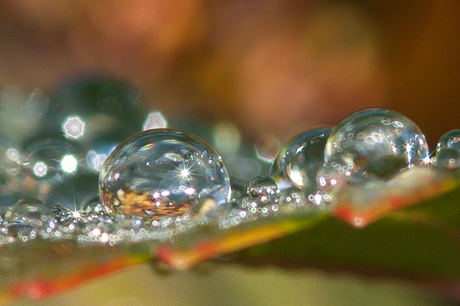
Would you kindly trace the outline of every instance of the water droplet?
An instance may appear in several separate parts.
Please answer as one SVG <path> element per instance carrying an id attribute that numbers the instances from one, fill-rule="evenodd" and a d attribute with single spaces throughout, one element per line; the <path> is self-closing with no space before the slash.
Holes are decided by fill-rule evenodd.
<path id="1" fill-rule="evenodd" d="M 327 140 L 333 128 L 326 127 L 308 130 L 295 136 L 284 144 L 279 151 L 273 163 L 269 174 L 274 177 L 280 188 L 292 186 L 292 184 L 300 188 L 304 188 L 308 186 L 316 187 L 316 178 L 318 170 L 323 164 L 324 158 L 324 151 Z"/>
<path id="2" fill-rule="evenodd" d="M 277 185 L 275 181 L 270 177 L 265 175 L 261 175 L 254 178 L 249 184 L 247 189 L 247 193 L 253 198 L 257 199 L 260 204 L 273 204 L 276 200 L 278 193 L 279 195 L 279 190 Z"/>
<path id="3" fill-rule="evenodd" d="M 435 163 L 438 167 L 450 169 L 455 169 L 460 168 L 460 130 L 451 130 L 443 135 L 437 143 Z"/>
<path id="4" fill-rule="evenodd" d="M 118 146 L 107 159 L 101 171 L 99 179 L 100 195 L 104 204 L 110 212 L 117 216 L 124 215 L 133 215 L 148 219 L 153 219 L 167 215 L 181 215 L 188 211 L 194 214 L 199 213 L 207 198 L 214 198 L 218 206 L 227 203 L 230 196 L 230 184 L 227 171 L 216 152 L 206 143 L 192 134 L 170 129 L 157 129 L 141 132 L 129 138 Z"/>
<path id="5" fill-rule="evenodd" d="M 27 228 L 29 232 L 34 229 L 42 229 L 48 227 L 51 220 L 52 213 L 50 209 L 40 201 L 36 199 L 24 199 L 19 201 L 9 208 L 5 216 L 5 221 L 8 225 L 9 228 L 14 225 L 20 226 L 23 230 Z"/>
<path id="6" fill-rule="evenodd" d="M 424 164 L 429 155 L 427 142 L 420 130 L 411 120 L 400 114 L 393 111 L 376 108 L 372 108 L 357 112 L 347 117 L 332 131 L 325 148 L 325 166 L 320 169 L 317 177 L 318 187 L 324 191 L 337 190 L 348 184 L 361 184 L 363 180 L 376 179 L 388 179 L 405 169 Z"/>

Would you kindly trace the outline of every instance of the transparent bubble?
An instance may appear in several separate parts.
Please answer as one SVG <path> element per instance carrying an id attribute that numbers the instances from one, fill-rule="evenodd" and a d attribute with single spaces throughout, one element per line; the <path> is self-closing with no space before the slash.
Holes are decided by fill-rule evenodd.
<path id="1" fill-rule="evenodd" d="M 169 129 L 156 129 L 142 132 L 131 137 L 118 146 L 107 159 L 100 173 L 99 181 L 100 195 L 104 204 L 110 212 L 117 216 L 126 215 L 133 215 L 147 219 L 153 219 L 168 215 L 181 215 L 189 211 L 193 214 L 201 213 L 211 208 L 210 202 L 215 206 L 227 203 L 230 197 L 230 183 L 228 173 L 219 156 L 210 146 L 197 137 L 185 132 Z"/>
<path id="2" fill-rule="evenodd" d="M 316 178 L 318 170 L 323 164 L 324 158 L 324 151 L 327 140 L 333 128 L 326 127 L 308 130 L 295 136 L 284 144 L 279 151 L 271 167 L 270 174 L 280 186 L 280 188 L 286 187 L 294 185 L 300 188 L 304 188 L 308 186 L 316 187 Z"/>
<path id="3" fill-rule="evenodd" d="M 414 123 L 404 116 L 393 111 L 375 108 L 358 111 L 344 119 L 332 132 L 326 144 L 324 157 L 326 165 L 319 172 L 317 178 L 318 188 L 336 190 L 347 184 L 360 184 L 363 180 L 374 179 L 385 179 L 390 178 L 404 169 L 425 164 L 429 161 L 429 154 L 428 147 L 425 137 Z"/>
<path id="4" fill-rule="evenodd" d="M 321 191 L 322 190 L 310 190 L 307 194 L 307 198 L 310 203 L 314 206 L 321 207 L 325 207 L 325 205 L 330 205 L 334 203 L 335 203 L 335 198 L 332 197 L 329 193 Z"/>
<path id="5" fill-rule="evenodd" d="M 10 225 L 14 224 L 18 225 L 25 226 L 36 229 L 42 228 L 48 226 L 48 223 L 52 214 L 51 210 L 42 202 L 36 199 L 24 199 L 19 201 L 9 208 L 5 216 L 5 221 Z"/>
<path id="6" fill-rule="evenodd" d="M 256 198 L 260 204 L 269 204 L 275 202 L 278 194 L 279 194 L 279 190 L 277 185 L 273 178 L 263 175 L 261 175 L 254 178 L 248 185 L 247 192 L 252 198 Z"/>
<path id="7" fill-rule="evenodd" d="M 460 130 L 451 130 L 443 135 L 437 143 L 436 152 L 435 164 L 441 168 L 454 169 L 460 168 Z"/>

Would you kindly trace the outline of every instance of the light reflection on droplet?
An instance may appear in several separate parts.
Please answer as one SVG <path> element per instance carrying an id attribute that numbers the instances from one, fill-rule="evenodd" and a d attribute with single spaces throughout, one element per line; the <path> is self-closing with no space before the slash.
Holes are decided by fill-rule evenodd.
<path id="1" fill-rule="evenodd" d="M 338 126 L 334 128 L 326 144 L 324 157 L 326 164 L 319 170 L 317 178 L 320 188 L 326 192 L 334 192 L 350 184 L 355 185 L 371 179 L 388 179 L 400 172 L 416 166 L 424 165 L 429 155 L 428 147 L 425 137 L 417 126 L 411 120 L 400 114 L 393 111 L 377 108 L 371 108 L 354 113 L 344 119 Z"/>
<path id="2" fill-rule="evenodd" d="M 435 164 L 439 167 L 447 169 L 456 169 L 460 168 L 460 130 L 452 130 L 442 135 L 437 144 L 436 153 Z"/>
<path id="3" fill-rule="evenodd" d="M 101 171 L 99 181 L 101 198 L 108 209 L 116 216 L 127 215 L 136 215 L 145 219 L 153 219 L 167 215 L 179 216 L 189 211 L 193 213 L 200 213 L 204 204 L 210 202 L 205 199 L 211 198 L 215 200 L 217 205 L 227 204 L 230 194 L 230 184 L 227 172 L 216 152 L 206 143 L 192 135 L 187 133 L 169 129 L 155 129 L 138 133 L 118 146 L 107 159 Z"/>
<path id="4" fill-rule="evenodd" d="M 270 174 L 275 179 L 279 186 L 288 187 L 293 184 L 301 188 L 316 186 L 316 178 L 318 169 L 322 166 L 324 159 L 324 150 L 326 142 L 333 128 L 325 127 L 323 128 L 317 128 L 308 130 L 297 135 L 292 138 L 283 145 L 279 151 L 271 167 Z"/>

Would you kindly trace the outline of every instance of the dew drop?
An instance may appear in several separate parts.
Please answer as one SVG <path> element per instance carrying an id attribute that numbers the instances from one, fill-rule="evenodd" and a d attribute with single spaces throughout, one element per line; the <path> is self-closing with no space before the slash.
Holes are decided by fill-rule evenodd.
<path id="1" fill-rule="evenodd" d="M 51 221 L 52 213 L 50 209 L 42 202 L 36 199 L 24 199 L 19 201 L 9 208 L 5 216 L 5 221 L 9 227 L 16 226 L 21 228 L 30 231 L 34 229 L 40 229 L 49 226 L 48 222 Z"/>
<path id="2" fill-rule="evenodd" d="M 247 193 L 253 198 L 257 200 L 258 204 L 272 204 L 276 201 L 279 191 L 278 187 L 274 179 L 269 176 L 261 175 L 256 177 L 248 184 Z"/>
<path id="3" fill-rule="evenodd" d="M 320 169 L 317 177 L 318 187 L 325 191 L 336 190 L 350 184 L 354 185 L 370 179 L 388 179 L 405 169 L 424 164 L 429 156 L 428 146 L 425 137 L 420 130 L 411 120 L 396 112 L 378 108 L 372 108 L 357 112 L 347 117 L 332 131 L 325 148 L 325 166 Z"/>
<path id="4" fill-rule="evenodd" d="M 322 166 L 324 159 L 324 151 L 327 140 L 331 132 L 332 128 L 326 127 L 313 129 L 308 130 L 295 136 L 284 144 L 279 151 L 271 167 L 270 174 L 280 186 L 280 188 L 292 186 L 292 184 L 300 188 L 304 188 L 308 186 L 316 187 L 316 178 L 318 170 Z"/>
<path id="5" fill-rule="evenodd" d="M 437 143 L 436 152 L 435 164 L 439 167 L 449 169 L 455 169 L 460 168 L 460 130 L 451 130 L 443 135 Z"/>
<path id="6" fill-rule="evenodd" d="M 155 129 L 139 133 L 129 138 L 118 146 L 110 155 L 105 162 L 100 173 L 99 180 L 100 196 L 106 208 L 115 216 L 132 215 L 145 219 L 154 219 L 164 216 L 176 216 L 181 215 L 189 211 L 193 214 L 201 213 L 204 203 L 208 203 L 207 199 L 212 198 L 218 206 L 227 203 L 230 197 L 230 183 L 228 174 L 217 153 L 206 143 L 192 134 L 172 129 Z"/>

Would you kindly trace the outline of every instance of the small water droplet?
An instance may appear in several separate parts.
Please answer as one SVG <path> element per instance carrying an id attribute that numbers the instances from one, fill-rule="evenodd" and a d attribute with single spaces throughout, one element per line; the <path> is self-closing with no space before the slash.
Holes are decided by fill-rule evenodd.
<path id="1" fill-rule="evenodd" d="M 254 178 L 248 185 L 247 192 L 252 198 L 256 199 L 259 204 L 260 205 L 273 204 L 276 200 L 279 193 L 278 187 L 275 181 L 270 177 L 265 175 L 261 175 Z"/>
<path id="2" fill-rule="evenodd" d="M 27 234 L 34 230 L 45 229 L 50 226 L 49 222 L 52 222 L 53 215 L 50 209 L 40 201 L 36 199 L 24 199 L 19 201 L 9 208 L 5 216 L 5 224 L 6 222 L 10 233 L 15 232 L 27 233 Z"/>
<path id="3" fill-rule="evenodd" d="M 284 144 L 279 151 L 273 163 L 269 174 L 274 177 L 281 189 L 294 185 L 300 188 L 304 188 L 308 186 L 316 187 L 316 178 L 318 170 L 323 164 L 324 158 L 324 151 L 327 140 L 333 128 L 325 127 L 308 130 L 295 136 Z"/>
<path id="4" fill-rule="evenodd" d="M 460 130 L 451 130 L 443 135 L 437 143 L 436 152 L 435 164 L 439 167 L 449 169 L 455 169 L 460 168 Z"/>

